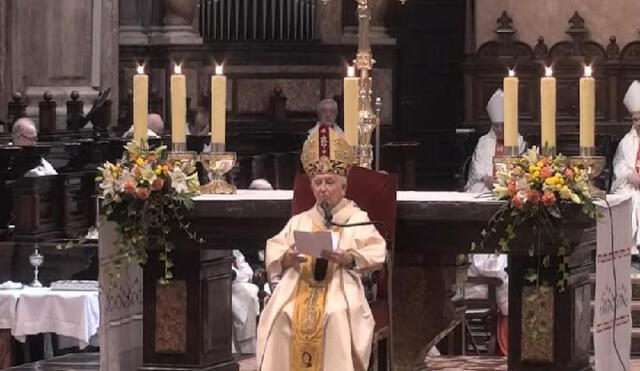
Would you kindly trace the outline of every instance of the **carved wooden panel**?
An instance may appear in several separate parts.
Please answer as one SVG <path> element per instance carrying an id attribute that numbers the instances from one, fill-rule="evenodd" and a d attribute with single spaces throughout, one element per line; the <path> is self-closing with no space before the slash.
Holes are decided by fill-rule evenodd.
<path id="1" fill-rule="evenodd" d="M 232 337 L 231 332 L 232 321 L 231 312 L 231 276 L 227 274 L 213 276 L 206 279 L 202 283 L 202 291 L 203 295 L 202 302 L 203 317 L 202 328 L 202 349 L 203 353 L 212 355 L 213 359 L 222 360 L 228 359 L 231 350 L 230 343 Z"/>
<path id="2" fill-rule="evenodd" d="M 15 33 L 12 37 L 14 50 L 14 71 L 18 72 L 14 77 L 15 86 L 75 86 L 90 85 L 92 63 L 91 59 L 92 41 L 92 14 L 93 0 L 59 0 L 55 1 L 37 0 L 22 0 L 13 2 L 13 10 L 11 17 L 14 21 L 12 28 Z M 34 20 L 30 22 L 20 22 L 20 20 Z"/>

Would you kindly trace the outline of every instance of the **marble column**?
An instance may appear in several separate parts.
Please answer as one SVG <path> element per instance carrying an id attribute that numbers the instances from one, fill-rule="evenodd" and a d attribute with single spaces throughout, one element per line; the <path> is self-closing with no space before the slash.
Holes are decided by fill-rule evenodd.
<path id="1" fill-rule="evenodd" d="M 11 40 L 11 49 L 0 48 L 0 53 L 8 53 L 7 58 L 0 58 L 0 70 L 5 62 L 3 91 L 0 97 L 0 105 L 5 109 L 7 92 L 18 91 L 24 92 L 27 98 L 27 115 L 37 120 L 38 114 L 38 103 L 45 91 L 50 91 L 58 107 L 57 112 L 59 128 L 64 127 L 65 103 L 72 91 L 77 90 L 85 104 L 85 112 L 89 109 L 99 90 L 110 86 L 114 95 L 110 98 L 117 103 L 118 50 L 117 46 L 118 8 L 118 0 L 62 0 L 52 1 L 30 0 L 7 0 L 0 5 L 0 23 L 4 14 L 6 19 L 7 40 Z M 117 113 L 117 104 L 113 104 L 113 111 Z"/>

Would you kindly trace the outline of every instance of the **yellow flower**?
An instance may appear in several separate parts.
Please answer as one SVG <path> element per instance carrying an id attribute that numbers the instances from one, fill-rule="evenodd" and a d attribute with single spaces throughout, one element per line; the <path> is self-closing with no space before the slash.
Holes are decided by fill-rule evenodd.
<path id="1" fill-rule="evenodd" d="M 534 180 L 539 178 L 540 176 L 540 171 L 536 170 L 532 173 L 532 177 Z"/>
<path id="2" fill-rule="evenodd" d="M 159 167 L 156 167 L 155 171 L 156 175 L 161 175 L 163 171 L 163 167 L 161 166 L 157 166 Z"/>
<path id="3" fill-rule="evenodd" d="M 138 157 L 135 162 L 138 166 L 142 167 L 143 166 L 145 161 L 144 160 L 142 157 Z"/>
<path id="4" fill-rule="evenodd" d="M 550 177 L 546 179 L 545 180 L 545 184 L 550 185 L 555 185 L 556 181 L 555 183 L 555 179 L 554 177 Z"/>

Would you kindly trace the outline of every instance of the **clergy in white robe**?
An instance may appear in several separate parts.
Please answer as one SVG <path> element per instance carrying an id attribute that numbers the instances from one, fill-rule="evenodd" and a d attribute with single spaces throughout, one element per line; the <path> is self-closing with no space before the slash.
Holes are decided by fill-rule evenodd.
<path id="1" fill-rule="evenodd" d="M 295 246 L 294 231 L 318 232 L 327 230 L 325 214 L 336 224 L 369 222 L 368 215 L 345 197 L 347 172 L 354 159 L 353 150 L 339 133 L 328 126 L 321 125 L 309 136 L 303 148 L 302 160 L 305 170 L 310 177 L 316 204 L 310 209 L 292 217 L 282 231 L 267 241 L 265 266 L 271 282 L 277 282 L 275 290 L 261 315 L 258 331 L 257 364 L 260 371 L 365 371 L 368 366 L 373 337 L 374 319 L 365 297 L 360 273 L 379 269 L 385 261 L 386 243 L 372 224 L 346 228 L 329 227 L 340 236 L 336 249 L 323 255 L 327 260 L 300 255 Z"/>
<path id="2" fill-rule="evenodd" d="M 613 160 L 613 181 L 611 189 L 612 193 L 628 195 L 632 197 L 633 212 L 632 215 L 632 229 L 634 245 L 632 251 L 633 255 L 637 257 L 638 253 L 638 245 L 640 245 L 640 153 L 639 149 L 640 143 L 639 133 L 640 127 L 640 83 L 636 80 L 631 83 L 624 98 L 624 103 L 632 117 L 632 126 L 630 130 L 623 138 L 620 142 Z"/>
<path id="3" fill-rule="evenodd" d="M 232 250 L 235 260 L 232 268 L 235 274 L 232 284 L 232 307 L 234 339 L 233 344 L 234 352 L 248 354 L 255 354 L 256 332 L 256 324 L 259 308 L 258 291 L 258 287 L 252 283 L 253 277 L 253 270 L 250 265 L 246 262 L 244 255 L 238 250 Z"/>
<path id="4" fill-rule="evenodd" d="M 327 125 L 333 129 L 338 133 L 344 137 L 344 132 L 337 123 L 337 119 L 339 111 L 338 106 L 336 101 L 332 99 L 324 99 L 318 104 L 317 111 L 318 120 L 315 126 L 311 128 L 308 132 L 309 135 L 317 130 L 320 125 Z"/>
<path id="5" fill-rule="evenodd" d="M 483 193 L 490 192 L 495 178 L 495 174 L 493 161 L 495 156 L 504 154 L 503 134 L 504 98 L 502 90 L 498 89 L 491 97 L 486 108 L 492 123 L 490 131 L 479 139 L 471 160 L 469 175 L 465 190 L 472 193 Z M 470 264 L 467 272 L 469 277 L 497 277 L 502 279 L 503 283 L 496 290 L 497 305 L 503 317 L 508 315 L 508 275 L 505 270 L 507 266 L 507 254 L 469 254 Z M 487 298 L 487 287 L 483 285 L 467 285 L 465 287 L 465 298 L 470 299 Z M 525 152 L 526 144 L 520 134 L 518 139 L 519 153 Z M 503 340 L 500 347 L 503 353 L 507 353 L 507 344 L 504 338 L 499 336 L 498 341 Z M 506 333 L 506 319 L 502 319 L 499 331 Z"/>

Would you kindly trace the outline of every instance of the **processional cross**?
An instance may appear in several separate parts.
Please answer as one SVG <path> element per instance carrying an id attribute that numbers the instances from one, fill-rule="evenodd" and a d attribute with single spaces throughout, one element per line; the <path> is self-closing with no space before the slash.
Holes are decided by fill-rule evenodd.
<path id="1" fill-rule="evenodd" d="M 358 25 L 358 48 L 355 61 L 355 66 L 359 74 L 358 91 L 359 91 L 358 106 L 358 126 L 357 165 L 362 167 L 371 168 L 373 160 L 373 149 L 371 143 L 371 136 L 373 131 L 380 123 L 379 113 L 381 104 L 379 98 L 376 101 L 376 106 L 375 113 L 372 104 L 372 82 L 371 71 L 376 61 L 372 58 L 370 33 L 371 8 L 370 3 L 374 0 L 355 0 L 358 5 L 357 9 Z M 332 0 L 322 0 L 324 4 Z M 403 4 L 408 0 L 398 0 Z"/>

